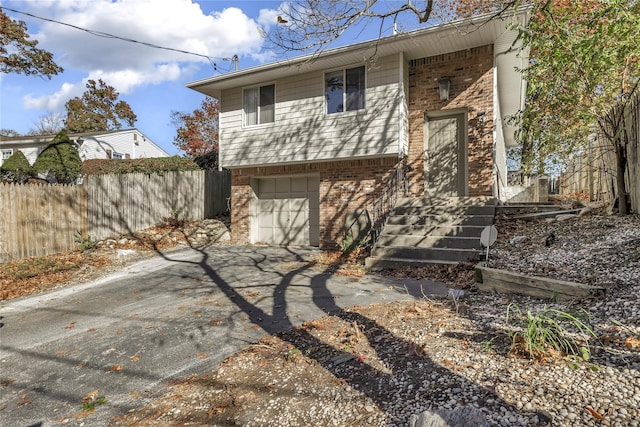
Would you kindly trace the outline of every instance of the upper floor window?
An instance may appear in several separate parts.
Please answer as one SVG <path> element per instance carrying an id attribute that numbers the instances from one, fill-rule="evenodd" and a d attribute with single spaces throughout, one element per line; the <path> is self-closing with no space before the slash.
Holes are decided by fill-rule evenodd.
<path id="1" fill-rule="evenodd" d="M 275 84 L 245 89 L 243 92 L 243 103 L 244 125 L 249 126 L 271 123 L 275 121 Z"/>
<path id="2" fill-rule="evenodd" d="M 355 68 L 340 70 L 325 74 L 325 93 L 327 110 L 327 114 L 332 114 L 347 111 L 353 111 L 360 110 L 365 108 L 365 66 Z"/>

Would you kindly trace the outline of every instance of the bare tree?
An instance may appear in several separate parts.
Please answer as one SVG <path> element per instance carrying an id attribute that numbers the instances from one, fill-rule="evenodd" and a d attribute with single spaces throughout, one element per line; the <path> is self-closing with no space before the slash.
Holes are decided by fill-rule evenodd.
<path id="1" fill-rule="evenodd" d="M 375 0 L 294 0 L 286 4 L 277 19 L 277 24 L 268 35 L 270 41 L 276 49 L 283 51 L 319 50 L 337 39 L 352 26 L 363 23 L 379 25 L 379 36 L 385 29 L 385 25 L 395 28 L 399 19 L 406 19 L 418 24 L 436 23 L 459 17 L 466 17 L 489 12 L 501 13 L 522 3 L 523 0 L 502 1 L 490 0 L 408 0 L 396 2 L 390 2 Z"/>
<path id="2" fill-rule="evenodd" d="M 61 113 L 48 112 L 41 116 L 29 132 L 30 135 L 47 135 L 56 134 L 61 131 L 64 127 L 64 119 Z"/>

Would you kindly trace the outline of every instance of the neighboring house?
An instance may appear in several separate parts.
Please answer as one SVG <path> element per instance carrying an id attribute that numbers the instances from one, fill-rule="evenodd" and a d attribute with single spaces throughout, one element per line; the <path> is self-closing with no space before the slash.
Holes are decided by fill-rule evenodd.
<path id="1" fill-rule="evenodd" d="M 400 165 L 407 173 L 409 194 L 414 197 L 501 196 L 506 183 L 506 148 L 515 145 L 514 130 L 506 121 L 523 106 L 526 85 L 516 68 L 526 67 L 527 59 L 511 49 L 517 33 L 509 28 L 513 21 L 527 19 L 525 12 L 498 19 L 485 16 L 449 23 L 242 70 L 190 83 L 188 87 L 218 99 L 221 103 L 220 124 L 220 166 L 232 170 L 231 224 L 233 240 L 237 242 L 334 246 L 343 238 L 346 218 L 363 209 L 370 208 L 383 192 L 387 182 Z"/>
<path id="2" fill-rule="evenodd" d="M 69 134 L 69 138 L 76 144 L 80 156 L 83 161 L 89 159 L 127 159 L 161 157 L 166 157 L 170 155 L 157 145 L 137 129 L 130 129 L 95 132 L 73 133 Z M 37 136 L 28 136 L 12 137 L 0 136 L 0 150 L 1 154 L 0 165 L 17 150 L 21 151 L 32 165 L 45 146 L 54 139 L 55 135 L 39 135 Z"/>

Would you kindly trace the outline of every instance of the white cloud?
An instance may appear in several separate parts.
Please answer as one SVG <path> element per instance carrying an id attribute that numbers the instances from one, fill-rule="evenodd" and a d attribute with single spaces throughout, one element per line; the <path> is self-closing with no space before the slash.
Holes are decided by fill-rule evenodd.
<path id="1" fill-rule="evenodd" d="M 209 15 L 204 14 L 199 5 L 188 0 L 120 0 L 113 2 L 106 0 L 78 1 L 55 2 L 42 12 L 54 19 L 99 33 L 111 34 L 145 43 L 186 51 L 217 58 L 231 57 L 235 54 L 249 54 L 259 51 L 263 40 L 260 36 L 256 22 L 238 8 L 231 7 Z M 107 37 L 101 37 L 56 23 L 44 23 L 36 37 L 46 49 L 61 54 L 60 63 L 75 68 L 104 69 L 136 68 L 152 62 L 203 62 L 207 59 L 172 51 L 152 48 L 139 43 L 133 43 Z M 33 2 L 39 8 L 43 5 L 39 2 Z"/>
<path id="2" fill-rule="evenodd" d="M 268 9 L 261 9 L 258 19 L 258 23 L 267 31 L 269 30 L 271 26 L 275 25 L 277 22 L 277 17 L 283 13 L 278 10 Z"/>
<path id="3" fill-rule="evenodd" d="M 39 47 L 54 53 L 55 61 L 67 70 L 61 77 L 72 74 L 75 81 L 63 83 L 55 93 L 40 96 L 42 92 L 25 96 L 22 101 L 25 108 L 60 112 L 68 100 L 84 93 L 87 79 L 102 79 L 122 94 L 132 94 L 138 87 L 176 81 L 193 74 L 194 70 L 209 62 L 208 58 L 146 46 L 145 43 L 191 52 L 212 57 L 219 70 L 231 70 L 232 64 L 221 59 L 237 55 L 255 60 L 265 60 L 271 56 L 261 50 L 264 39 L 260 34 L 259 25 L 267 26 L 277 20 L 278 11 L 263 8 L 255 20 L 236 7 L 230 7 L 207 14 L 192 0 L 40 0 L 31 2 L 16 2 L 16 9 L 100 33 L 103 38 L 72 27 L 50 22 L 35 21 L 34 27 L 38 30 L 32 37 L 39 41 Z M 110 34 L 140 42 L 135 43 L 104 36 Z"/>
<path id="4" fill-rule="evenodd" d="M 25 96 L 24 101 L 24 108 L 51 111 L 57 111 L 63 108 L 65 103 L 72 98 L 81 95 L 85 89 L 85 85 L 83 81 L 75 84 L 69 83 L 64 83 L 60 89 L 60 90 L 52 94 L 40 97 L 34 97 L 30 95 Z"/>
<path id="5" fill-rule="evenodd" d="M 39 46 L 53 53 L 57 63 L 67 69 L 85 72 L 88 78 L 102 78 L 122 94 L 131 93 L 138 86 L 178 80 L 187 73 L 192 73 L 196 65 L 210 62 L 207 58 L 168 50 L 153 48 L 144 43 L 210 56 L 220 69 L 231 69 L 231 64 L 221 60 L 235 55 L 260 58 L 263 41 L 256 20 L 249 18 L 240 8 L 230 7 L 208 14 L 204 13 L 199 4 L 189 0 L 42 0 L 36 2 L 20 2 L 19 9 L 99 33 L 110 34 L 140 42 L 129 42 L 110 37 L 100 37 L 78 29 L 50 22 L 39 23 L 38 33 L 32 36 L 39 41 Z M 79 96 L 84 90 L 84 82 L 66 83 L 54 94 L 42 98 L 25 97 L 25 105 L 30 108 L 46 104 L 48 109 L 54 105 L 64 105 L 65 97 Z M 262 21 L 273 12 L 266 9 L 260 11 L 258 20 Z"/>
<path id="6" fill-rule="evenodd" d="M 75 83 L 63 83 L 60 89 L 55 93 L 39 97 L 28 95 L 24 98 L 24 107 L 27 109 L 34 109 L 50 111 L 59 111 L 64 109 L 64 105 L 69 99 L 81 96 L 86 90 L 86 84 L 89 79 L 97 81 L 101 79 L 114 88 L 122 95 L 130 94 L 138 87 L 147 84 L 159 84 L 168 81 L 175 81 L 182 75 L 182 69 L 178 64 L 174 63 L 168 64 L 160 64 L 147 70 L 138 70 L 128 69 L 107 71 L 103 70 L 94 70 L 90 72 L 87 78 Z"/>

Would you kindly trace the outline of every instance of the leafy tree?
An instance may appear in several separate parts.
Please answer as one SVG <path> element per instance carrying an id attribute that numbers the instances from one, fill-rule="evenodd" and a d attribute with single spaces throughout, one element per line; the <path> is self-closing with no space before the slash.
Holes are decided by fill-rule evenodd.
<path id="1" fill-rule="evenodd" d="M 119 94 L 112 86 L 108 85 L 101 79 L 97 81 L 89 79 L 86 85 L 87 90 L 83 93 L 82 97 L 77 97 L 70 100 L 65 104 L 67 114 L 65 122 L 66 129 L 70 132 L 104 131 L 116 129 L 120 129 L 123 123 L 132 128 L 138 118 L 132 110 L 129 104 L 121 100 L 117 102 Z"/>
<path id="2" fill-rule="evenodd" d="M 294 51 L 314 49 L 320 49 L 337 39 L 351 27 L 363 23 L 378 25 L 380 33 L 387 27 L 395 26 L 401 19 L 420 24 L 437 23 L 459 17 L 476 15 L 487 12 L 494 12 L 498 14 L 522 3 L 522 0 L 503 1 L 487 0 L 408 0 L 393 2 L 374 0 L 293 0 L 284 6 L 273 29 L 268 35 L 270 42 L 278 49 L 284 51 Z"/>
<path id="3" fill-rule="evenodd" d="M 218 120 L 220 108 L 217 99 L 206 97 L 199 108 L 195 109 L 192 113 L 172 112 L 172 123 L 177 127 L 177 134 L 174 140 L 175 145 L 188 156 L 193 157 L 201 156 L 218 150 L 218 139 L 219 135 Z"/>
<path id="4" fill-rule="evenodd" d="M 37 158 L 33 166 L 34 173 L 40 175 L 45 175 L 59 183 L 74 183 L 80 174 L 82 167 L 82 162 L 76 148 L 71 141 L 65 129 L 57 134 L 53 140 L 47 145 Z"/>
<path id="5" fill-rule="evenodd" d="M 624 0 L 584 0 L 578 3 L 568 0 L 534 1 L 534 11 L 529 26 L 521 31 L 524 44 L 531 48 L 531 60 L 525 76 L 529 84 L 527 106 L 519 118 L 524 165 L 529 168 L 543 169 L 545 160 L 552 156 L 562 159 L 569 158 L 588 144 L 589 136 L 599 130 L 606 138 L 616 158 L 616 181 L 620 198 L 620 214 L 628 213 L 625 178 L 627 163 L 626 153 L 628 144 L 624 127 L 624 116 L 628 114 L 629 102 L 637 91 L 640 78 L 640 2 Z"/>
<path id="6" fill-rule="evenodd" d="M 0 9 L 0 72 L 5 73 L 15 73 L 29 75 L 41 75 L 51 79 L 52 76 L 62 72 L 63 68 L 59 67 L 53 60 L 53 55 L 45 50 L 37 48 L 38 41 L 30 39 L 25 22 L 11 19 Z"/>
<path id="7" fill-rule="evenodd" d="M 3 163 L 0 167 L 1 176 L 15 182 L 25 182 L 33 173 L 31 165 L 23 153 L 19 149 L 3 162 Z"/>

